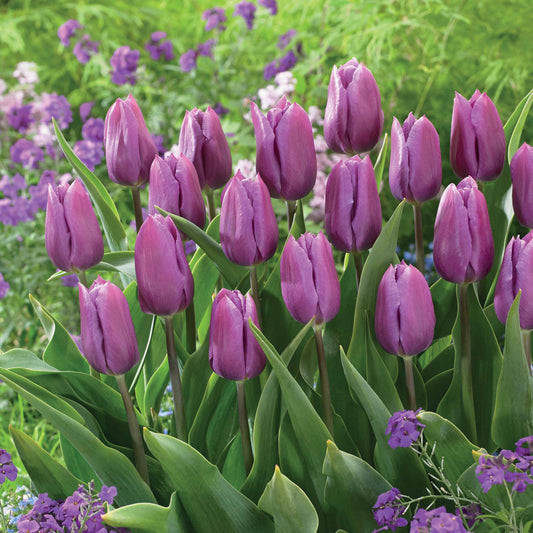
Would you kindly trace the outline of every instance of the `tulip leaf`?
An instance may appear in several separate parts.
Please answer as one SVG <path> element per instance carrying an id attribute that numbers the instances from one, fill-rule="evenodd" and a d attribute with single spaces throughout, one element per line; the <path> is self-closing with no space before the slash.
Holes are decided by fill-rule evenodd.
<path id="1" fill-rule="evenodd" d="M 114 272 L 118 272 L 125 275 L 131 280 L 136 280 L 135 264 L 134 259 L 134 251 L 130 250 L 118 251 L 105 253 L 101 262 L 88 270 L 91 272 L 100 272 L 104 271 Z"/>
<path id="2" fill-rule="evenodd" d="M 527 116 L 533 103 L 533 88 L 521 101 L 517 106 L 511 115 L 504 127 L 505 136 L 508 143 L 508 161 L 509 165 L 520 144 L 520 140 Z"/>
<path id="3" fill-rule="evenodd" d="M 274 526 L 268 515 L 264 514 L 257 506 L 228 483 L 214 465 L 210 463 L 196 450 L 187 444 L 170 436 L 153 433 L 145 428 L 144 437 L 149 449 L 163 466 L 180 498 L 181 503 L 194 531 L 198 533 L 211 533 L 215 531 L 223 531 L 239 533 L 260 532 L 274 532 Z"/>
<path id="4" fill-rule="evenodd" d="M 386 161 L 388 158 L 389 141 L 389 137 L 387 133 L 385 133 L 380 151 L 376 160 L 374 167 L 375 179 L 376 177 L 377 190 L 380 191 Z"/>
<path id="5" fill-rule="evenodd" d="M 216 291 L 216 285 L 220 275 L 218 268 L 208 255 L 204 254 L 197 261 L 192 269 L 192 273 L 194 281 L 194 308 L 196 324 L 200 324 L 205 315 L 210 313 L 213 300 L 213 296 Z M 203 337 L 199 335 L 200 343 L 204 342 L 207 332 L 206 330 Z"/>
<path id="6" fill-rule="evenodd" d="M 208 341 L 206 340 L 194 353 L 189 356 L 183 368 L 182 377 L 182 384 L 185 407 L 186 419 L 191 426 L 197 414 L 206 390 L 207 385 L 212 374 L 212 370 L 209 363 L 208 354 Z"/>
<path id="7" fill-rule="evenodd" d="M 513 449 L 515 442 L 519 439 L 533 434 L 533 381 L 526 361 L 519 322 L 519 304 L 521 296 L 520 290 L 508 314 L 506 327 L 502 369 L 498 381 L 492 426 L 492 437 L 498 446 L 505 449 Z"/>
<path id="8" fill-rule="evenodd" d="M 151 376 L 145 388 L 145 392 L 142 398 L 142 411 L 147 421 L 150 420 L 152 410 L 159 412 L 164 393 L 169 383 L 169 369 L 167 360 L 163 360 L 158 368 Z M 141 404 L 137 395 L 140 408 Z M 143 387 L 140 385 L 139 389 Z"/>
<path id="9" fill-rule="evenodd" d="M 127 241 L 126 234 L 122 225 L 115 205 L 111 197 L 96 175 L 89 170 L 80 160 L 70 147 L 64 137 L 54 118 L 52 120 L 56 136 L 61 147 L 67 159 L 75 169 L 85 185 L 93 201 L 103 227 L 109 247 L 112 252 L 127 250 Z"/>
<path id="10" fill-rule="evenodd" d="M 449 388 L 453 377 L 453 347 L 450 346 L 452 355 L 452 367 L 432 377 L 425 382 L 428 399 L 427 400 L 427 409 L 430 411 L 436 411 L 439 403 Z"/>
<path id="11" fill-rule="evenodd" d="M 441 278 L 433 283 L 430 289 L 432 299 L 435 312 L 436 322 L 434 337 L 436 339 L 450 335 L 455 321 L 455 317 L 457 313 L 456 290 L 456 285 Z"/>

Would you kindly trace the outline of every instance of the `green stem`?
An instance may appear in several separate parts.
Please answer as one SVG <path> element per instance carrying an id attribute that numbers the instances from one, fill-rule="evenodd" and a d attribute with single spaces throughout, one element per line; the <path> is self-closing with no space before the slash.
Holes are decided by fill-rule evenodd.
<path id="1" fill-rule="evenodd" d="M 315 325 L 314 329 L 318 360 L 319 372 L 321 385 L 322 401 L 322 418 L 331 436 L 333 437 L 333 419 L 331 401 L 330 387 L 327 367 L 324 348 L 322 332 L 322 325 Z"/>
<path id="2" fill-rule="evenodd" d="M 251 470 L 253 462 L 253 456 L 248 421 L 245 394 L 245 381 L 237 381 L 236 383 L 237 389 L 239 420 L 243 453 L 246 475 L 248 476 Z"/>
<path id="3" fill-rule="evenodd" d="M 531 345 L 530 336 L 531 330 L 522 330 L 522 338 L 528 371 L 531 376 Z"/>
<path id="4" fill-rule="evenodd" d="M 408 403 L 409 409 L 415 411 L 416 409 L 416 398 L 414 378 L 413 369 L 413 356 L 405 356 L 401 358 L 403 358 L 405 367 L 405 371 L 406 383 L 408 394 Z"/>
<path id="5" fill-rule="evenodd" d="M 296 211 L 296 201 L 294 201 L 286 200 L 287 210 L 288 232 L 289 233 L 290 233 Z"/>
<path id="6" fill-rule="evenodd" d="M 361 252 L 354 250 L 353 249 L 352 254 L 354 260 L 356 272 L 356 284 L 358 291 L 359 289 L 360 281 L 362 273 L 363 265 Z"/>
<path id="7" fill-rule="evenodd" d="M 131 187 L 135 218 L 136 226 L 137 233 L 138 233 L 143 223 L 143 219 L 142 208 L 141 204 L 140 191 L 139 187 Z"/>
<path id="8" fill-rule="evenodd" d="M 206 185 L 205 193 L 207 198 L 208 206 L 208 213 L 209 221 L 211 222 L 216 216 L 216 210 L 215 206 L 213 190 L 209 188 Z"/>
<path id="9" fill-rule="evenodd" d="M 174 340 L 173 317 L 165 317 L 165 327 L 167 350 L 167 356 L 169 368 L 170 380 L 173 396 L 174 415 L 176 426 L 177 437 L 185 442 L 187 441 L 187 427 L 184 406 L 179 367 L 176 352 Z"/>
<path id="10" fill-rule="evenodd" d="M 250 278 L 251 294 L 255 304 L 258 318 L 259 325 L 259 329 L 261 329 L 262 325 L 261 311 L 260 306 L 260 301 L 258 283 L 256 267 L 254 264 L 250 268 Z"/>
<path id="11" fill-rule="evenodd" d="M 425 274 L 424 247 L 423 235 L 422 222 L 422 213 L 420 204 L 413 204 L 414 215 L 415 233 L 416 259 L 416 264 L 421 273 Z"/>
<path id="12" fill-rule="evenodd" d="M 186 325 L 186 348 L 188 353 L 194 353 L 196 350 L 196 324 L 194 302 L 192 299 L 185 311 Z"/>
<path id="13" fill-rule="evenodd" d="M 127 416 L 128 424 L 132 441 L 134 456 L 136 467 L 143 480 L 149 485 L 149 477 L 143 443 L 136 415 L 135 414 L 132 400 L 130 396 L 124 375 L 117 375 L 116 378 L 117 382 L 124 404 Z"/>

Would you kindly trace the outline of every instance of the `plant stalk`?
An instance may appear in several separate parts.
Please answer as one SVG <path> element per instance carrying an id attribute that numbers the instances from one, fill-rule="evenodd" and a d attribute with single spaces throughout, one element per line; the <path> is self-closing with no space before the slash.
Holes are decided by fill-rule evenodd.
<path id="1" fill-rule="evenodd" d="M 531 376 L 531 343 L 530 338 L 531 330 L 522 330 L 522 339 L 528 370 L 528 371 Z"/>
<path id="2" fill-rule="evenodd" d="M 315 325 L 314 330 L 317 352 L 322 398 L 322 418 L 332 438 L 334 434 L 333 429 L 333 419 L 331 401 L 331 397 L 329 380 L 324 348 L 322 332 L 322 325 Z"/>
<path id="3" fill-rule="evenodd" d="M 211 222 L 216 216 L 216 210 L 215 206 L 213 190 L 207 187 L 206 186 L 205 193 L 207 198 L 208 208 L 208 212 L 209 222 Z"/>
<path id="4" fill-rule="evenodd" d="M 140 191 L 139 187 L 131 187 L 135 218 L 137 234 L 139 232 L 141 227 L 143 223 L 143 219 L 142 208 L 141 204 Z"/>
<path id="5" fill-rule="evenodd" d="M 362 274 L 363 265 L 361 252 L 354 250 L 353 249 L 352 254 L 354 260 L 356 272 L 356 285 L 358 291 L 359 289 L 361 276 Z"/>
<path id="6" fill-rule="evenodd" d="M 416 260 L 416 265 L 422 274 L 425 274 L 425 260 L 423 235 L 422 222 L 422 213 L 420 204 L 413 204 L 415 231 Z"/>
<path id="7" fill-rule="evenodd" d="M 405 356 L 401 358 L 403 358 L 405 367 L 405 371 L 406 383 L 408 394 L 408 403 L 409 409 L 415 411 L 416 409 L 416 398 L 414 378 L 413 367 L 413 356 Z"/>
<path id="8" fill-rule="evenodd" d="M 260 305 L 260 300 L 258 284 L 256 265 L 252 265 L 250 268 L 250 280 L 251 294 L 255 304 L 258 318 L 259 326 L 260 330 L 262 327 L 262 321 Z"/>
<path id="9" fill-rule="evenodd" d="M 286 200 L 287 210 L 288 234 L 289 233 L 290 233 L 296 211 L 296 201 L 294 201 Z"/>
<path id="10" fill-rule="evenodd" d="M 191 300 L 190 305 L 185 309 L 186 327 L 186 348 L 188 353 L 191 354 L 196 351 L 196 322 L 195 315 L 194 300 Z"/>
<path id="11" fill-rule="evenodd" d="M 244 460 L 246 475 L 250 473 L 253 463 L 253 456 L 248 421 L 245 393 L 245 381 L 236 381 L 237 391 L 237 395 L 239 418 L 239 422 Z"/>

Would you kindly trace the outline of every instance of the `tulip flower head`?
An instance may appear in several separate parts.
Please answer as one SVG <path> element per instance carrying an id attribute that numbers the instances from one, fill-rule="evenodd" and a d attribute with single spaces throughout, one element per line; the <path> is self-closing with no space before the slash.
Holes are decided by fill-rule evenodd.
<path id="1" fill-rule="evenodd" d="M 519 223 L 529 228 L 533 228 L 533 147 L 524 142 L 521 147 L 517 150 L 512 159 L 510 165 L 510 169 L 512 181 L 512 197 L 514 211 Z"/>

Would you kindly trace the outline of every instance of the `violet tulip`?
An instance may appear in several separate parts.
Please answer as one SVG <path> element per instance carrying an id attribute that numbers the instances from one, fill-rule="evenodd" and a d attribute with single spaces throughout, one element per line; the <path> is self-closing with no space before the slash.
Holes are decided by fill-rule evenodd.
<path id="1" fill-rule="evenodd" d="M 463 96 L 456 92 L 454 102 L 451 127 L 450 150 L 450 159 L 453 170 L 458 177 L 463 178 L 470 176 L 477 180 L 484 181 L 489 181 L 499 176 L 503 168 L 505 160 L 506 142 L 502 123 L 497 110 L 494 104 L 487 94 L 476 90 L 470 100 L 466 100 Z"/>
<path id="2" fill-rule="evenodd" d="M 510 169 L 512 181 L 512 196 L 514 212 L 519 222 L 523 225 L 529 228 L 533 228 L 533 147 L 524 142 L 521 147 L 517 150 L 512 159 L 510 165 Z"/>
<path id="3" fill-rule="evenodd" d="M 417 120 L 411 112 L 403 125 L 394 117 L 391 134 L 391 153 L 389 175 L 389 182 L 391 191 L 394 197 L 401 202 L 404 198 L 411 203 L 422 203 L 435 197 L 439 192 L 442 181 L 442 169 L 441 156 L 438 133 L 430 121 L 424 116 Z"/>
<path id="4" fill-rule="evenodd" d="M 304 197 L 312 190 L 316 180 L 317 172 L 317 164 L 312 127 L 309 117 L 302 107 L 295 103 L 290 103 L 284 96 L 273 108 L 268 111 L 266 118 L 256 104 L 251 103 L 251 113 L 255 132 L 257 153 L 256 160 L 256 165 L 258 172 L 265 183 L 272 197 L 293 201 Z"/>
<path id="5" fill-rule="evenodd" d="M 178 231 L 170 217 L 165 218 L 161 214 L 149 215 L 138 234 L 135 246 L 135 268 L 136 272 L 140 307 L 143 312 L 163 316 L 170 316 L 186 308 L 192 300 L 194 292 L 194 282 L 186 257 L 182 241 Z"/>
<path id="6" fill-rule="evenodd" d="M 170 213 L 178 215 L 192 222 L 200 228 L 204 227 L 206 219 L 206 211 L 197 173 L 192 163 L 182 154 L 178 157 L 171 153 L 163 158 L 156 156 L 151 166 L 150 173 L 149 202 L 148 200 L 149 215 L 157 213 L 155 205 Z"/>
<path id="7" fill-rule="evenodd" d="M 448 281 L 461 284 L 480 280 L 487 275 L 491 268 L 494 256 L 494 246 L 487 206 L 485 198 L 472 177 L 466 177 L 457 186 L 450 184 L 445 190 L 441 198 L 436 217 L 434 237 L 434 262 L 437 272 Z"/>
<path id="8" fill-rule="evenodd" d="M 224 186 L 231 177 L 232 169 L 232 160 L 229 146 L 218 116 L 209 105 L 205 112 L 195 108 L 191 111 L 186 111 L 184 120 L 181 128 L 178 147 L 178 152 L 184 154 L 193 164 L 197 172 L 201 188 L 209 187 L 214 190 Z"/>
<path id="9" fill-rule="evenodd" d="M 89 289 L 79 283 L 79 292 L 81 327 L 81 339 L 84 355 L 93 368 L 102 373 L 116 375 L 124 374 L 136 365 L 139 360 L 139 354 L 135 332 L 127 300 L 120 288 L 99 276 Z"/>
<path id="10" fill-rule="evenodd" d="M 385 350 L 390 353 L 403 356 L 412 356 L 422 352 L 428 348 L 433 339 L 436 320 L 430 291 L 427 282 L 422 274 L 417 268 L 402 261 L 400 264 L 389 266 L 382 278 L 378 288 L 375 317 L 375 330 L 378 341 Z"/>
<path id="11" fill-rule="evenodd" d="M 102 260 L 104 252 L 103 240 L 99 225 L 88 193 L 80 180 L 76 179 L 72 184 L 59 185 L 56 191 L 49 185 L 45 225 L 45 244 L 49 257 L 56 267 L 65 271 L 83 271 L 96 265 Z"/>
<path id="12" fill-rule="evenodd" d="M 363 64 L 354 58 L 338 68 L 334 66 L 332 71 L 328 88 L 328 96 L 324 121 L 324 136 L 327 144 L 335 152 L 352 154 L 368 151 L 374 148 L 378 141 L 382 132 L 384 115 L 381 106 L 380 92 L 376 82 L 370 70 Z"/>
<path id="13" fill-rule="evenodd" d="M 239 170 L 229 182 L 223 192 L 220 219 L 220 238 L 223 251 L 230 260 L 237 264 L 244 266 L 249 266 L 265 262 L 275 253 L 278 242 L 278 227 L 268 190 L 259 175 L 255 178 L 245 178 Z"/>
<path id="14" fill-rule="evenodd" d="M 266 358 L 249 325 L 249 317 L 256 326 L 258 326 L 257 312 L 254 301 L 250 294 L 244 296 L 237 290 L 231 291 L 224 288 L 217 294 L 212 306 L 209 336 L 209 360 L 211 367 L 216 374 L 230 380 L 241 381 L 258 376 L 264 368 L 266 363 Z"/>
<path id="15" fill-rule="evenodd" d="M 325 209 L 325 225 L 327 233 L 331 241 L 336 248 L 345 252 L 357 252 L 369 249 L 374 243 L 380 233 L 382 224 L 381 207 L 373 167 L 370 159 L 367 155 L 362 161 L 357 155 L 349 159 L 338 162 L 331 171 L 326 184 Z"/>
<path id="16" fill-rule="evenodd" d="M 147 128 L 141 111 L 131 93 L 126 100 L 117 99 L 108 111 L 105 119 L 104 132 L 104 143 L 109 177 L 113 181 L 124 186 L 137 187 L 148 182 L 150 167 L 154 158 L 157 154 L 157 149 Z"/>
<path id="17" fill-rule="evenodd" d="M 283 299 L 290 313 L 294 319 L 302 323 L 306 323 L 315 316 L 315 325 L 327 322 L 336 316 L 340 307 L 340 286 L 335 267 L 331 246 L 321 231 L 317 236 L 306 232 L 296 239 L 291 234 L 282 253 L 280 262 L 281 288 Z"/>

